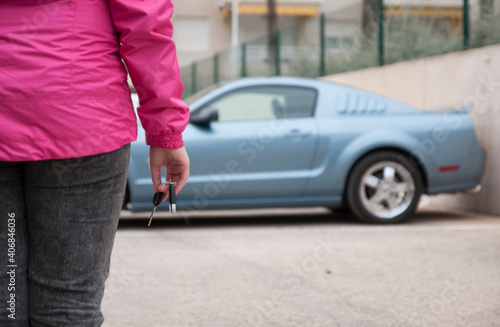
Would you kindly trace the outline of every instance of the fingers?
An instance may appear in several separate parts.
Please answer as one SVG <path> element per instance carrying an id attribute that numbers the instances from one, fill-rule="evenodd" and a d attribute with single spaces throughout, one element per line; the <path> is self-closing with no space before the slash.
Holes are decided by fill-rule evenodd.
<path id="1" fill-rule="evenodd" d="M 166 185 L 162 184 L 161 177 L 161 166 L 150 166 L 151 170 L 151 174 L 153 183 L 154 193 L 161 192 L 165 193 L 164 194 L 162 198 L 161 202 L 166 202 L 164 201 L 168 198 L 170 191 L 170 189 L 168 185 Z"/>
<path id="2" fill-rule="evenodd" d="M 172 180 L 175 184 L 176 195 L 180 192 L 185 185 L 188 179 L 189 175 L 189 168 L 190 164 L 188 156 L 184 146 L 172 152 L 173 159 L 166 167 L 167 174 L 166 175 L 167 180 Z"/>
<path id="3" fill-rule="evenodd" d="M 176 185 L 175 192 L 177 194 L 180 192 L 185 185 L 188 179 L 189 173 L 189 166 L 183 168 L 183 170 L 178 176 L 176 181 L 175 182 Z"/>
<path id="4" fill-rule="evenodd" d="M 153 184 L 153 188 L 155 193 L 158 192 L 162 183 L 161 182 L 161 166 L 155 166 L 150 163 L 151 176 Z"/>
<path id="5" fill-rule="evenodd" d="M 188 179 L 189 173 L 189 159 L 186 151 L 184 147 L 176 149 L 162 149 L 151 146 L 150 149 L 150 164 L 152 180 L 153 182 L 154 192 L 163 192 L 164 194 L 162 201 L 163 202 L 169 197 L 169 185 L 162 185 L 161 176 L 161 170 L 162 166 L 166 166 L 166 180 L 172 180 L 175 184 L 176 194 L 178 194 L 185 185 Z"/>
<path id="6" fill-rule="evenodd" d="M 162 198 L 161 202 L 165 202 L 169 195 L 170 191 L 170 189 L 168 185 L 161 184 L 159 188 L 159 191 L 164 193 L 163 197 Z"/>

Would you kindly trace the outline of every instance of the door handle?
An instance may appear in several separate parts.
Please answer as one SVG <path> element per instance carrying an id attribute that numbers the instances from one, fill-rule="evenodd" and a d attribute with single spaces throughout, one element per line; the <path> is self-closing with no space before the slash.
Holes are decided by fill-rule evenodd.
<path id="1" fill-rule="evenodd" d="M 291 130 L 285 134 L 286 137 L 291 138 L 306 138 L 311 136 L 313 134 L 309 132 L 302 132 L 301 130 L 297 129 L 293 129 Z"/>

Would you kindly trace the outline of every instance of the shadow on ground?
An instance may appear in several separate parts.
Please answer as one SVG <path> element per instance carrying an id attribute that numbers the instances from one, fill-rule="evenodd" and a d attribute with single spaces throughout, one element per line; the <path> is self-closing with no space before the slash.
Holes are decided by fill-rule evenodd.
<path id="1" fill-rule="evenodd" d="M 118 228 L 122 230 L 127 229 L 147 228 L 151 229 L 166 228 L 218 228 L 244 226 L 266 226 L 315 225 L 321 224 L 328 225 L 367 225 L 359 220 L 347 210 L 335 211 L 333 212 L 325 208 L 314 208 L 309 212 L 306 208 L 298 209 L 282 209 L 277 211 L 267 210 L 257 210 L 203 211 L 194 213 L 184 212 L 174 216 L 164 212 L 157 213 L 150 227 L 147 227 L 150 213 L 146 212 L 136 213 L 123 212 Z M 458 223 L 466 219 L 470 219 L 470 214 L 466 213 L 431 210 L 422 210 L 402 223 L 410 225 L 432 223 Z"/>

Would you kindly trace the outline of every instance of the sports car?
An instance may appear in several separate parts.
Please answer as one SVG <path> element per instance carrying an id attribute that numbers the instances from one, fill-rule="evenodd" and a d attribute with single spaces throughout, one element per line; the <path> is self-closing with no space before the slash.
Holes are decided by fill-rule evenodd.
<path id="1" fill-rule="evenodd" d="M 191 170 L 188 182 L 177 198 L 177 209 L 182 210 L 323 206 L 334 209 L 348 207 L 361 221 L 375 223 L 391 223 L 400 222 L 414 213 L 422 194 L 437 194 L 479 190 L 485 163 L 485 152 L 478 142 L 470 115 L 471 107 L 435 112 L 426 112 L 406 104 L 375 94 L 351 87 L 319 80 L 287 77 L 245 78 L 215 86 L 186 99 L 191 109 L 191 119 L 184 133 L 184 142 L 191 161 Z M 133 211 L 152 210 L 153 191 L 148 162 L 148 150 L 141 127 L 139 137 L 132 145 L 126 200 Z M 134 101 L 138 106 L 137 94 Z"/>

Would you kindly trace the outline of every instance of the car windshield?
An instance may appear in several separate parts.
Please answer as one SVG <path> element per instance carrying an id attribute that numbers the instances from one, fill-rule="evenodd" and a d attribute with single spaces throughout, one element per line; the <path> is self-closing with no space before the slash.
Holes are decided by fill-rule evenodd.
<path id="1" fill-rule="evenodd" d="M 195 93 L 184 99 L 182 100 L 189 106 L 191 106 L 192 102 L 193 103 L 202 97 L 218 88 L 224 84 L 221 82 L 219 83 L 217 83 L 205 88 Z"/>

